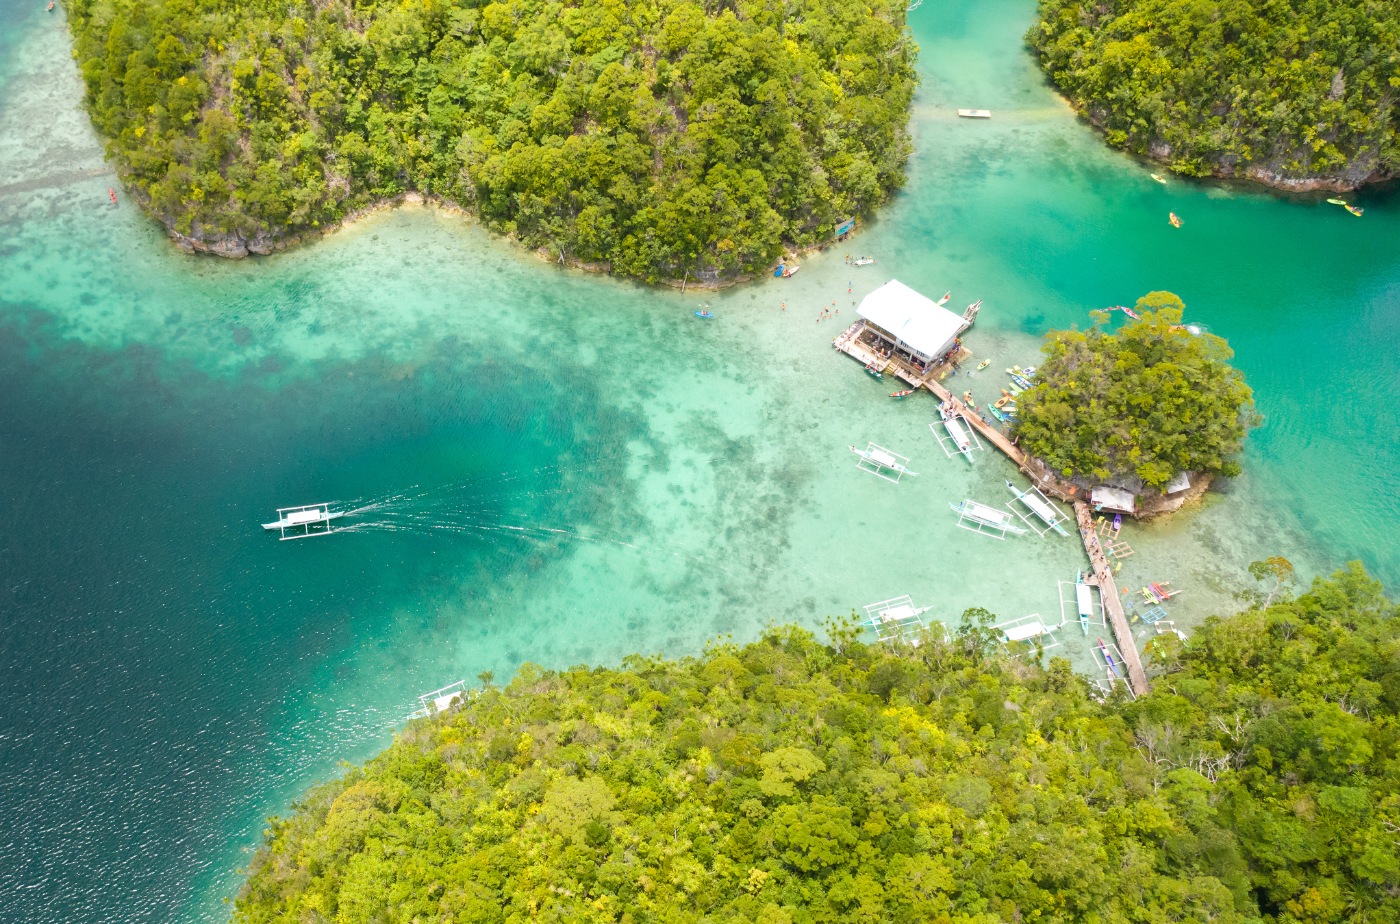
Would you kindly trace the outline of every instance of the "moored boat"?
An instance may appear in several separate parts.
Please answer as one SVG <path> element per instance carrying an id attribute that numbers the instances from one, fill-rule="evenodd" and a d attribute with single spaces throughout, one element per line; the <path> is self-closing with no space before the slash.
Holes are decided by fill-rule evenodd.
<path id="1" fill-rule="evenodd" d="M 909 395 L 914 393 L 914 389 L 909 389 L 890 394 L 891 398 L 901 399 Z"/>

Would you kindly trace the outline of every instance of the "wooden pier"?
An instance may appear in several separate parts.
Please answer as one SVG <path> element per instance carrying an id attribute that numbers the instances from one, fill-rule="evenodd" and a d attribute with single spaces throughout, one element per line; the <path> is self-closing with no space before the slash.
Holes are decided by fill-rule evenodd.
<path id="1" fill-rule="evenodd" d="M 865 321 L 858 321 L 833 340 L 833 346 L 882 373 L 889 372 L 916 388 L 928 388 L 952 414 L 957 415 L 1009 458 L 1043 493 L 1074 504 L 1082 541 L 1093 568 L 1093 577 L 1086 582 L 1099 587 L 1106 617 L 1111 625 L 1116 642 L 1127 665 L 1130 685 L 1136 695 L 1144 695 L 1148 689 L 1147 681 L 1125 611 L 1097 532 L 1094 527 L 1091 507 L 1082 498 L 1084 492 L 1075 486 L 1063 483 L 1049 473 L 1038 471 L 1031 466 L 1026 455 L 1000 431 L 948 390 L 937 378 L 947 367 L 936 367 L 921 375 L 902 362 L 885 358 L 861 343 L 860 336 L 865 327 Z"/>
<path id="2" fill-rule="evenodd" d="M 1127 665 L 1129 682 L 1135 695 L 1145 695 L 1148 690 L 1147 680 L 1123 604 L 1094 524 L 1092 509 L 1086 501 L 1076 500 L 1074 506 L 1080 533 L 1093 568 L 1094 576 L 1085 582 L 1098 586 L 1105 614 L 1110 623 L 1119 649 Z"/>

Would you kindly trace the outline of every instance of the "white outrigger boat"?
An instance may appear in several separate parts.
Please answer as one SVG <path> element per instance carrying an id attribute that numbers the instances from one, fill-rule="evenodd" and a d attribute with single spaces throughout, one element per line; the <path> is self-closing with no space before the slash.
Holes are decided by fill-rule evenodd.
<path id="1" fill-rule="evenodd" d="M 904 596 L 868 605 L 864 608 L 868 618 L 862 625 L 873 628 L 876 632 L 879 641 L 888 641 L 908 636 L 913 637 L 917 645 L 917 636 L 926 626 L 920 617 L 932 608 L 931 606 L 915 607 L 909 594 Z"/>
<path id="2" fill-rule="evenodd" d="M 919 474 L 908 470 L 906 466 L 910 460 L 870 441 L 866 449 L 862 450 L 850 445 L 849 449 L 860 457 L 857 467 L 890 481 L 897 483 L 902 475 L 916 476 Z M 895 477 L 891 477 L 884 472 L 891 471 L 895 473 Z"/>
<path id="3" fill-rule="evenodd" d="M 956 453 L 964 456 L 969 463 L 973 462 L 972 451 L 981 450 L 982 446 L 974 431 L 967 429 L 956 415 L 949 413 L 945 406 L 939 405 L 939 411 L 942 427 L 946 432 L 946 436 L 939 433 L 939 423 L 932 423 L 928 426 L 938 440 L 946 455 L 950 458 Z"/>
<path id="4" fill-rule="evenodd" d="M 345 515 L 347 511 L 331 511 L 328 503 L 322 503 L 289 508 L 278 508 L 279 519 L 275 522 L 262 524 L 265 530 L 278 530 L 281 534 L 279 540 L 287 540 L 311 536 L 326 535 L 334 531 L 331 527 L 331 521 Z M 287 530 L 300 530 L 290 535 Z"/>
<path id="5" fill-rule="evenodd" d="M 1045 524 L 1045 529 L 1039 529 L 1023 514 L 1013 508 L 1011 508 L 1025 523 L 1043 537 L 1050 529 L 1061 535 L 1068 537 L 1068 533 L 1061 524 L 1070 518 L 1066 515 L 1062 514 L 1038 488 L 1033 486 L 1023 491 L 1018 489 L 1012 482 L 1007 481 L 1006 485 L 1020 502 Z"/>
<path id="6" fill-rule="evenodd" d="M 1006 533 L 1024 534 L 1027 530 L 1014 524 L 1011 513 L 968 499 L 958 504 L 949 503 L 950 509 L 959 514 L 957 525 L 962 528 L 1004 540 Z"/>

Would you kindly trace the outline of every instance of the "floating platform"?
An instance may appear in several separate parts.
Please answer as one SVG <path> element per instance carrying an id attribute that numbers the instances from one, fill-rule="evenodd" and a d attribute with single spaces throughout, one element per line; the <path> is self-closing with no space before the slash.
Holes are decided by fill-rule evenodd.
<path id="1" fill-rule="evenodd" d="M 335 531 L 331 526 L 332 521 L 346 515 L 346 511 L 331 511 L 329 504 L 321 503 L 289 508 L 278 508 L 279 519 L 275 522 L 262 524 L 265 530 L 276 530 L 280 532 L 280 541 L 328 534 Z"/>

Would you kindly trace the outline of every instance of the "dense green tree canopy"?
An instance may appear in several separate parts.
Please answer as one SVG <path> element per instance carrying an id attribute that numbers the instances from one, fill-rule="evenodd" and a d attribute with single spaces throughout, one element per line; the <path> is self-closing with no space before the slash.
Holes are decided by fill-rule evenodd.
<path id="1" fill-rule="evenodd" d="M 1018 397 L 1020 445 L 1064 477 L 1108 478 L 1134 475 L 1150 487 L 1162 487 L 1181 471 L 1236 475 L 1239 466 L 1229 457 L 1240 449 L 1248 426 L 1256 422 L 1251 391 L 1228 361 L 1233 355 L 1223 339 L 1205 332 L 1193 333 L 1181 325 L 1183 302 L 1171 292 L 1152 292 L 1137 301 L 1139 317 L 1112 333 L 1095 325 L 1089 329 L 1051 332 L 1043 349 L 1046 356 L 1035 377 L 1035 386 Z"/>
<path id="2" fill-rule="evenodd" d="M 1041 0 L 1039 21 L 1026 35 L 1054 82 L 1106 131 L 1109 143 L 1137 153 L 1153 153 L 1184 174 L 1245 173 L 1252 167 L 1280 177 L 1332 176 L 1354 184 L 1375 173 L 1392 176 L 1400 170 L 1400 7 L 1394 0 L 1115 0 L 1105 3 L 1082 0 Z"/>
<path id="3" fill-rule="evenodd" d="M 1400 918 L 1400 762 L 1400 623 L 1374 583 L 1356 565 L 1294 599 L 1206 624 L 1184 648 L 1175 640 L 1153 653 L 1165 675 L 1137 702 L 1098 701 L 1062 659 L 1042 668 L 999 651 L 972 619 L 949 639 L 930 635 L 917 647 L 866 646 L 840 630 L 828 646 L 799 629 L 774 630 L 752 646 L 716 645 L 700 660 L 627 659 L 621 668 L 545 672 L 526 664 L 506 689 L 488 689 L 445 714 L 411 724 L 383 755 L 312 792 L 290 819 L 273 821 L 236 905 L 237 922 L 742 922 L 1126 922 L 1361 921 L 1390 924 Z"/>
<path id="4" fill-rule="evenodd" d="M 916 48 L 906 33 L 903 0 L 737 0 L 699 5 L 681 0 L 329 0 L 315 4 L 266 0 L 67 0 L 92 117 L 127 179 L 148 195 L 153 211 L 185 235 L 278 233 L 316 227 L 407 189 L 447 198 L 475 210 L 488 225 L 534 245 L 640 276 L 738 273 L 764 267 L 789 243 L 825 241 L 839 220 L 871 210 L 902 182 Z"/>

